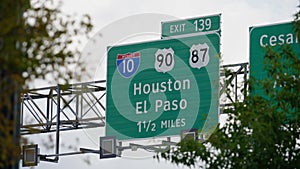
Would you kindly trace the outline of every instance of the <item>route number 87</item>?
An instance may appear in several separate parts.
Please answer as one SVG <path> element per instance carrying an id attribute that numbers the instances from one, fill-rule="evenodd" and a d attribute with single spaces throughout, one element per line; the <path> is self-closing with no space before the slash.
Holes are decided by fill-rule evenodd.
<path id="1" fill-rule="evenodd" d="M 192 47 L 190 49 L 190 56 L 189 63 L 191 67 L 195 68 L 199 68 L 207 66 L 207 65 L 209 61 L 209 47 L 205 42 L 204 44 L 192 45 Z"/>
<path id="2" fill-rule="evenodd" d="M 200 53 L 199 52 L 198 50 L 194 49 L 192 52 L 192 56 L 191 60 L 193 63 L 197 63 L 199 61 L 199 57 L 200 57 L 202 57 L 201 63 L 202 62 L 206 61 L 205 60 L 205 57 L 207 53 L 207 50 L 209 49 L 205 48 L 201 48 L 200 51 Z M 200 54 L 200 55 L 200 56 L 198 55 Z"/>

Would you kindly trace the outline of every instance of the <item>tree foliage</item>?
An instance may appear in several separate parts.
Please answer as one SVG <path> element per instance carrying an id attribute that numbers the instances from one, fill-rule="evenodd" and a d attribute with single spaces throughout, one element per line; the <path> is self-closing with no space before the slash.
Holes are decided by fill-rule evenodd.
<path id="1" fill-rule="evenodd" d="M 289 46 L 283 46 L 278 53 L 269 47 L 265 56 L 265 69 L 268 74 L 268 78 L 260 81 L 252 80 L 250 82 L 251 90 L 255 90 L 258 86 L 262 86 L 265 96 L 253 95 L 249 95 L 240 103 L 236 103 L 230 108 L 225 111 L 228 113 L 228 119 L 225 125 L 217 129 L 205 143 L 201 143 L 193 140 L 182 140 L 177 147 L 161 153 L 159 157 L 169 160 L 174 163 L 203 168 L 252 168 L 300 168 L 300 99 L 299 95 L 300 91 L 300 62 L 299 53 L 294 53 Z M 300 34 L 300 12 L 298 12 L 294 23 L 298 38 Z"/>
<path id="2" fill-rule="evenodd" d="M 33 79 L 40 78 L 48 78 L 48 80 L 54 80 L 60 83 L 68 83 L 69 79 L 80 77 L 73 73 L 75 66 L 78 72 L 84 71 L 84 65 L 79 60 L 80 54 L 78 50 L 75 46 L 79 43 L 81 38 L 87 37 L 92 28 L 90 17 L 85 15 L 78 19 L 63 13 L 60 9 L 61 2 L 49 0 L 1 0 L 0 3 L 0 88 L 0 168 L 9 165 L 14 161 L 19 158 L 20 154 L 17 136 L 18 116 L 18 112 L 19 94 L 26 89 L 26 82 Z"/>

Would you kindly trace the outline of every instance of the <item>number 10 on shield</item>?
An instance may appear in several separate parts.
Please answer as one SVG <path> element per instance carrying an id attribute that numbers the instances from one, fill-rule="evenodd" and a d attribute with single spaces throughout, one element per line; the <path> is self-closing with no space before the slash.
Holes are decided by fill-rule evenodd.
<path id="1" fill-rule="evenodd" d="M 118 71 L 122 77 L 129 78 L 137 72 L 140 62 L 140 52 L 134 52 L 136 53 L 118 54 L 117 56 L 116 63 Z"/>

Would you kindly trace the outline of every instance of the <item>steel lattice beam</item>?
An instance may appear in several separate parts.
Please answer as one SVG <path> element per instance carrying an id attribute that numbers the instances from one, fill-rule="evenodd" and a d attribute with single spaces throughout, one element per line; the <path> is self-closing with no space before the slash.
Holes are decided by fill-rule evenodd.
<path id="1" fill-rule="evenodd" d="M 52 132 L 59 130 L 61 131 L 85 128 L 101 127 L 105 126 L 105 107 L 102 102 L 106 93 L 105 81 L 94 81 L 96 82 L 80 83 L 74 84 L 67 86 L 61 86 L 61 85 L 49 87 L 30 90 L 21 97 L 22 100 L 21 105 L 21 123 L 20 127 L 21 135 L 41 133 Z"/>

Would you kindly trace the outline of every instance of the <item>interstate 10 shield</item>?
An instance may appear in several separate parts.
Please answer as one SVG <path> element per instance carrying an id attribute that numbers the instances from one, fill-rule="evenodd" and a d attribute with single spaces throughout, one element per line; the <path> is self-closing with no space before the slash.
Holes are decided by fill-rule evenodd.
<path id="1" fill-rule="evenodd" d="M 118 54 L 117 57 L 116 62 L 118 70 L 120 74 L 121 75 L 126 78 L 128 78 L 135 74 L 138 69 L 140 61 L 140 52 L 136 52 L 134 53 Z"/>
<path id="2" fill-rule="evenodd" d="M 210 34 L 174 39 L 160 40 L 141 43 L 110 47 L 108 51 L 107 86 L 106 109 L 106 136 L 115 136 L 119 140 L 179 135 L 183 130 L 196 129 L 202 133 L 208 133 L 213 130 L 217 126 L 218 122 L 219 88 L 219 56 L 220 38 L 218 34 Z"/>

